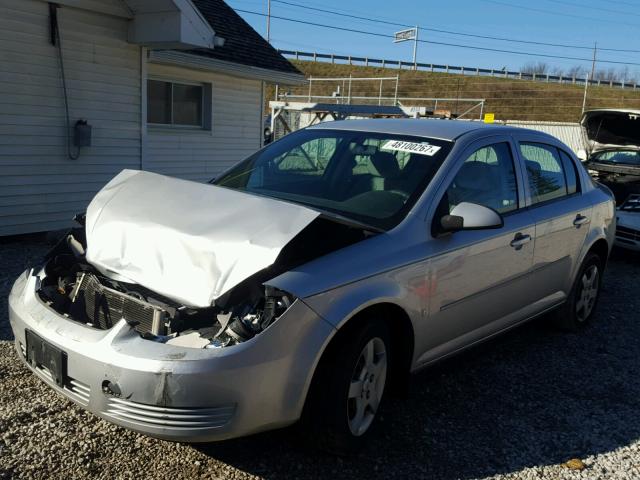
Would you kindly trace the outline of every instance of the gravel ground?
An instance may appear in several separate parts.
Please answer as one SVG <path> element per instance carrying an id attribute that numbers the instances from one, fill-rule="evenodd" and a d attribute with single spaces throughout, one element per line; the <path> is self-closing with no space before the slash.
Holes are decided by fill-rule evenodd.
<path id="1" fill-rule="evenodd" d="M 289 429 L 228 442 L 193 446 L 156 440 L 116 427 L 87 413 L 51 391 L 19 362 L 11 344 L 12 335 L 8 324 L 6 298 L 14 278 L 48 248 L 37 236 L 0 243 L 0 478 L 193 478 L 332 478 L 531 479 L 640 479 L 640 304 L 637 285 L 640 257 L 618 252 L 611 261 L 595 325 L 581 334 L 560 334 L 539 320 L 414 377 L 409 398 L 387 402 L 372 445 L 354 458 L 341 459 L 302 449 Z"/>

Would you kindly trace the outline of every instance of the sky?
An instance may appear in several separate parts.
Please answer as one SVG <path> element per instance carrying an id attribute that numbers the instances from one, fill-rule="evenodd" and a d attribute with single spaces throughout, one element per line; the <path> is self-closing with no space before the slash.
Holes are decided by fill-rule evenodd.
<path id="1" fill-rule="evenodd" d="M 420 27 L 419 38 L 426 41 L 535 54 L 577 58 L 582 60 L 557 58 L 482 50 L 427 43 L 418 43 L 417 62 L 488 68 L 518 70 L 527 62 L 545 62 L 551 66 L 567 69 L 578 64 L 590 71 L 594 42 L 598 44 L 596 68 L 625 68 L 622 64 L 605 63 L 605 61 L 627 62 L 631 75 L 640 77 L 640 0 L 539 0 L 535 2 L 519 0 L 352 0 L 271 0 L 271 14 L 275 16 L 392 36 L 404 27 L 346 17 L 352 15 Z M 413 41 L 394 44 L 391 38 L 330 29 L 271 18 L 271 39 L 274 46 L 283 49 L 412 61 Z M 266 14 L 267 0 L 226 0 L 234 9 Z M 266 36 L 266 17 L 238 11 L 259 33 Z M 520 43 L 464 36 L 459 33 L 565 45 L 553 46 Z M 338 15 L 301 8 L 290 3 L 339 13 Z M 605 51 L 608 49 L 637 50 L 633 52 Z M 436 32 L 428 29 L 444 30 L 455 33 Z"/>

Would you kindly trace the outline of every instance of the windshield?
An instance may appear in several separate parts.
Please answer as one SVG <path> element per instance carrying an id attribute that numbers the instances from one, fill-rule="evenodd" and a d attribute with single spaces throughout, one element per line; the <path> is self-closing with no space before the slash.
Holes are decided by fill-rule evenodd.
<path id="1" fill-rule="evenodd" d="M 612 163 L 619 164 L 640 166 L 640 151 L 626 150 L 617 150 L 615 151 L 605 151 L 596 153 L 591 159 L 598 162 Z"/>
<path id="2" fill-rule="evenodd" d="M 295 132 L 258 152 L 236 166 L 214 182 L 217 185 L 299 203 L 336 214 L 383 229 L 392 228 L 402 220 L 433 177 L 452 146 L 451 142 L 427 138 L 375 133 L 319 129 L 308 129 Z"/>

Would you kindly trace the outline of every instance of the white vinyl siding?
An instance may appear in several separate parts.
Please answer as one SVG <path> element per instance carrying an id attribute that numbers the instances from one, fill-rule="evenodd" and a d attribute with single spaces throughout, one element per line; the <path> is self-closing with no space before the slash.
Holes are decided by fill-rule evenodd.
<path id="1" fill-rule="evenodd" d="M 121 169 L 140 167 L 140 124 L 141 120 L 140 47 L 127 44 L 127 19 L 63 6 L 57 11 L 67 78 L 71 123 L 83 117 L 93 127 L 91 147 L 83 148 L 79 159 L 71 160 L 67 157 L 65 140 L 66 128 L 61 80 L 56 48 L 50 44 L 48 3 L 36 0 L 0 0 L 0 235 L 57 229 L 70 225 L 74 214 L 84 210 L 92 196 Z"/>
<path id="2" fill-rule="evenodd" d="M 197 181 L 207 181 L 232 165 L 253 153 L 259 148 L 262 133 L 260 124 L 261 104 L 261 82 L 227 75 L 156 64 L 148 64 L 149 78 L 204 83 L 211 84 L 212 99 L 211 110 L 211 130 L 199 130 L 179 129 L 151 125 L 147 127 L 146 150 L 144 164 L 145 170 Z"/>
<path id="3" fill-rule="evenodd" d="M 71 126 L 79 119 L 86 119 L 92 127 L 92 146 L 82 149 L 78 160 L 68 159 L 65 137 L 67 133 L 62 86 L 56 47 L 50 44 L 49 5 L 44 0 L 0 0 L 0 236 L 58 229 L 70 227 L 74 215 L 85 210 L 93 195 L 124 168 L 143 169 L 196 181 L 206 181 L 259 149 L 262 134 L 261 117 L 261 81 L 223 74 L 150 63 L 146 64 L 146 49 L 127 43 L 128 21 L 120 0 L 65 0 L 58 10 L 58 19 L 62 41 L 69 102 Z M 146 91 L 146 77 L 205 85 L 212 120 L 204 129 L 147 126 L 142 93 Z M 82 5 L 82 9 L 69 5 Z"/>

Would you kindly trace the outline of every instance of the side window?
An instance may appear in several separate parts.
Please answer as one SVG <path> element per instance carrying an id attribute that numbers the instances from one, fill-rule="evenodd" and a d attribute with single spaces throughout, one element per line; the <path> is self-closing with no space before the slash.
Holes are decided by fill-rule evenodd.
<path id="1" fill-rule="evenodd" d="M 532 197 L 532 204 L 543 202 L 566 196 L 568 193 L 567 184 L 561 159 L 557 149 L 549 145 L 534 143 L 520 143 L 520 149 L 525 162 L 527 175 Z"/>
<path id="2" fill-rule="evenodd" d="M 513 158 L 509 144 L 505 142 L 484 147 L 476 151 L 466 159 L 447 191 L 446 197 L 449 203 L 449 213 L 457 205 L 462 202 L 476 203 L 493 209 L 501 213 L 505 213 L 518 209 L 517 179 L 515 174 Z"/>
<path id="3" fill-rule="evenodd" d="M 563 164 L 563 168 L 564 168 L 568 194 L 571 195 L 579 191 L 578 178 L 576 167 L 574 162 L 566 152 L 559 150 L 560 154 Z"/>

